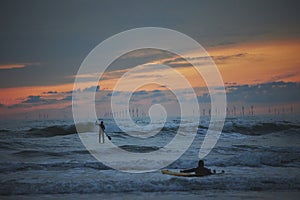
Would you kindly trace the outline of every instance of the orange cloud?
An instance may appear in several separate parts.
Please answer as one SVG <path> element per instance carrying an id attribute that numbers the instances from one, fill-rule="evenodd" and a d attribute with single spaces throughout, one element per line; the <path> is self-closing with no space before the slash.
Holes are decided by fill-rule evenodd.
<path id="1" fill-rule="evenodd" d="M 12 69 L 19 68 L 23 68 L 27 65 L 25 64 L 9 64 L 5 65 L 0 65 L 0 69 Z"/>
<path id="2" fill-rule="evenodd" d="M 13 64 L 10 64 L 0 65 L 0 70 L 3 69 L 13 69 L 24 68 L 29 65 L 37 65 L 37 63 L 17 63 Z"/>
<path id="3" fill-rule="evenodd" d="M 52 86 L 40 86 L 22 87 L 8 88 L 0 89 L 0 102 L 3 104 L 7 105 L 11 105 L 16 104 L 21 102 L 27 97 L 30 95 L 40 95 L 44 92 L 51 91 L 63 92 L 64 91 L 71 91 L 73 88 L 73 82 L 69 84 L 58 85 Z"/>
<path id="4" fill-rule="evenodd" d="M 299 58 L 300 44 L 300 40 L 294 40 L 292 41 L 280 41 L 266 42 L 242 44 L 235 45 L 227 47 L 209 49 L 208 51 L 215 61 L 223 77 L 224 82 L 234 82 L 238 84 L 255 84 L 274 81 L 285 81 L 300 82 L 300 62 Z M 227 59 L 219 59 L 216 59 L 222 57 Z M 234 55 L 242 55 L 240 56 L 232 56 Z"/>

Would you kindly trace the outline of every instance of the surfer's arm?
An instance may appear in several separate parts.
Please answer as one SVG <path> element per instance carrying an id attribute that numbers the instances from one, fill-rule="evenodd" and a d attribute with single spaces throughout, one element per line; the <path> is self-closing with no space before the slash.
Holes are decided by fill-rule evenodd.
<path id="1" fill-rule="evenodd" d="M 212 169 L 207 168 L 203 168 L 205 169 L 205 174 L 213 174 L 211 170 Z"/>
<path id="2" fill-rule="evenodd" d="M 192 168 L 192 169 L 183 170 L 179 171 L 182 173 L 186 173 L 195 172 L 196 168 Z"/>

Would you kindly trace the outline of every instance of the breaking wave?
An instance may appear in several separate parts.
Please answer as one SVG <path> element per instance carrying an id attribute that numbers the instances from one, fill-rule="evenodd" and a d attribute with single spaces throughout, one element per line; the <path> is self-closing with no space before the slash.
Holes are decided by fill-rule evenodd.
<path id="1" fill-rule="evenodd" d="M 77 133 L 75 125 L 62 125 L 58 126 L 51 126 L 44 128 L 32 128 L 26 132 L 36 136 L 50 137 L 62 135 L 66 135 L 73 134 Z"/>
<path id="2" fill-rule="evenodd" d="M 291 130 L 295 132 L 299 131 L 300 130 L 300 126 L 299 125 L 291 124 L 287 122 L 277 122 L 273 123 L 269 122 L 264 122 L 252 124 L 247 124 L 232 122 L 226 122 L 223 129 L 223 132 L 228 133 L 239 133 L 245 135 L 262 135 L 283 131 L 287 131 Z M 208 129 L 208 126 L 203 125 L 199 125 L 198 128 L 201 129 Z"/>

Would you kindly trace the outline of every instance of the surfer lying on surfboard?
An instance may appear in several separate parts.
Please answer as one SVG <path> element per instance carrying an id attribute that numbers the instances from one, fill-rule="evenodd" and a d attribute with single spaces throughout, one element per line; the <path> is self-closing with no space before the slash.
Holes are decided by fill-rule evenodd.
<path id="1" fill-rule="evenodd" d="M 203 176 L 210 175 L 212 174 L 211 170 L 205 167 L 204 166 L 204 162 L 203 160 L 199 160 L 198 165 L 198 167 L 190 169 L 184 170 L 179 171 L 182 173 L 186 173 L 195 172 L 196 175 Z"/>

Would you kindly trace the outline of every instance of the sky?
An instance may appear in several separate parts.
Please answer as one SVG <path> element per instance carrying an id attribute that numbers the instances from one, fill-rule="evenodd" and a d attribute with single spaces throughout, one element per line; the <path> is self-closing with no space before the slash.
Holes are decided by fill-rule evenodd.
<path id="1" fill-rule="evenodd" d="M 77 1 L 35 1 L 31 0 L 25 1 L 1 0 L 0 8 L 0 118 L 36 119 L 51 117 L 57 117 L 66 118 L 71 116 L 71 105 L 73 85 L 78 70 L 81 64 L 90 51 L 101 42 L 111 36 L 130 29 L 142 27 L 160 27 L 172 29 L 184 33 L 198 42 L 205 48 L 218 67 L 226 87 L 229 110 L 236 105 L 258 105 L 268 107 L 268 113 L 271 105 L 287 105 L 280 108 L 281 112 L 295 109 L 300 101 L 299 89 L 300 73 L 299 65 L 300 39 L 299 13 L 300 5 L 299 1 L 252 0 L 248 1 L 227 0 L 197 1 L 158 0 L 148 1 L 102 1 Z M 103 115 L 109 111 L 104 109 L 118 79 L 131 68 L 144 63 L 168 64 L 187 77 L 196 91 L 199 102 L 204 103 L 210 102 L 202 77 L 194 76 L 194 72 L 190 65 L 167 52 L 153 51 L 139 51 L 119 58 L 110 68 L 99 83 L 100 88 L 97 92 L 97 104 Z M 141 94 L 135 96 L 135 101 L 139 105 L 143 104 L 166 103 L 174 100 L 174 95 L 161 86 L 149 86 L 144 88 L 140 88 Z M 141 75 L 150 77 L 159 76 L 150 71 Z M 87 92 L 94 88 L 87 84 L 82 90 Z M 191 57 L 195 59 L 202 59 L 191 53 Z"/>

